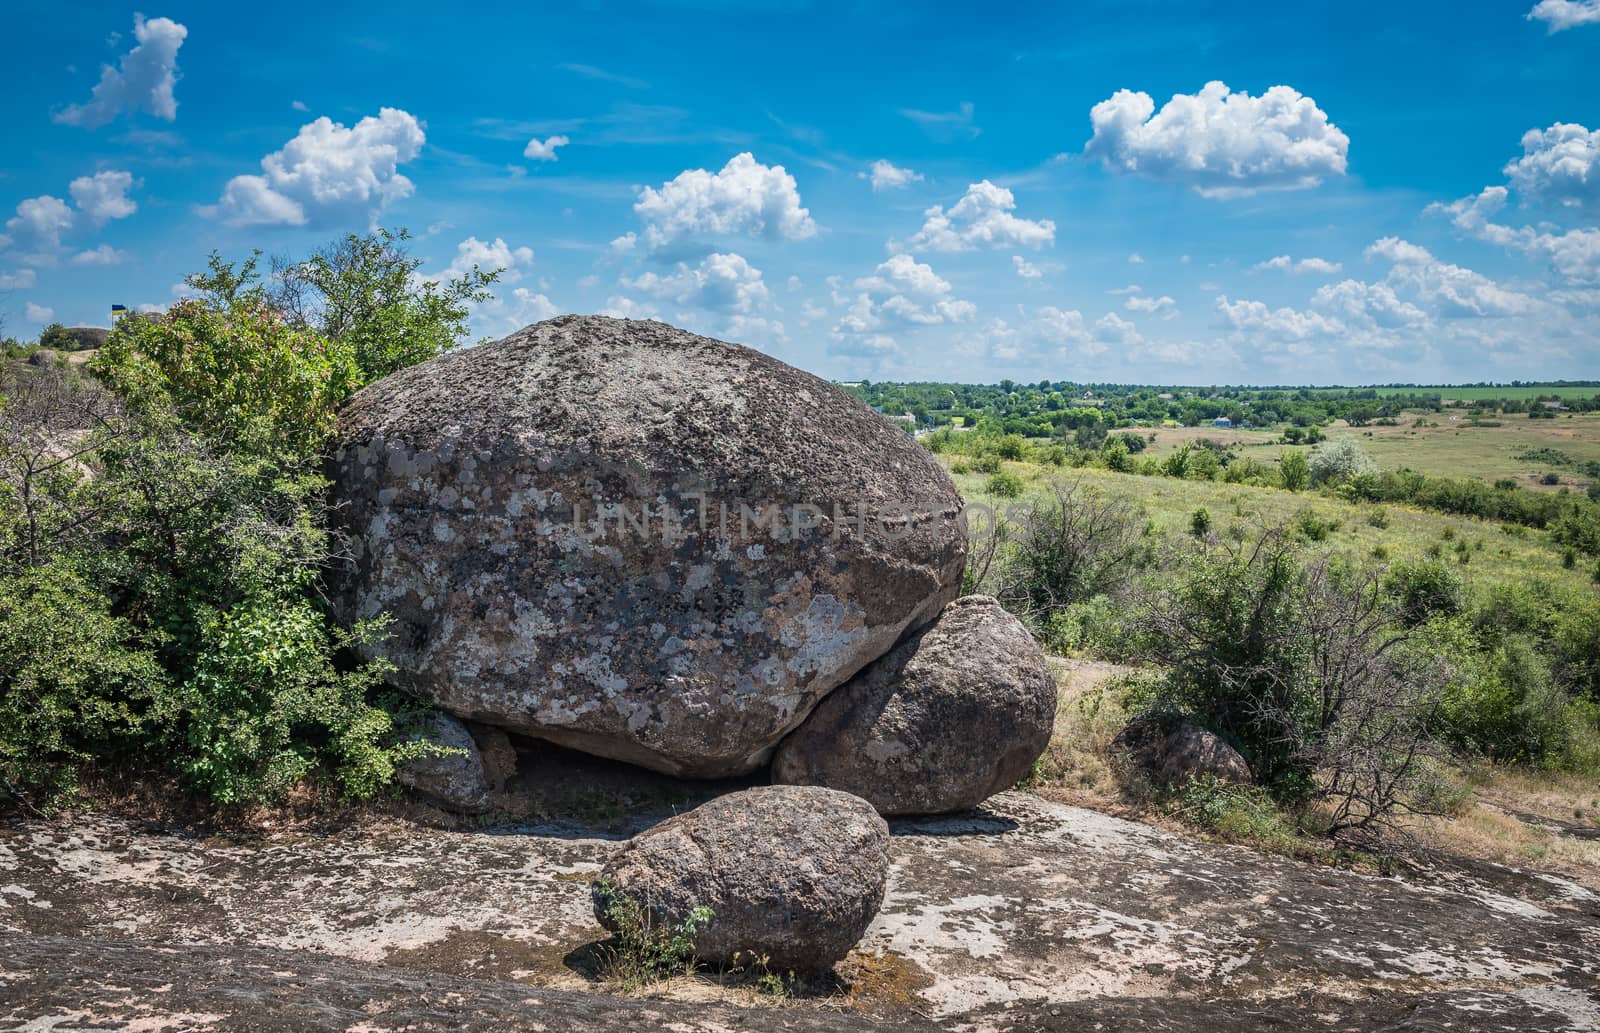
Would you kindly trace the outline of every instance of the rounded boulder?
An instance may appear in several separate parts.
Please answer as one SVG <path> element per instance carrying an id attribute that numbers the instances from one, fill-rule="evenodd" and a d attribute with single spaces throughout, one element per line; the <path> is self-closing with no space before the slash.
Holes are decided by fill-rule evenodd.
<path id="1" fill-rule="evenodd" d="M 1056 709 L 1057 686 L 1040 648 L 1020 621 L 988 596 L 966 596 L 949 604 L 935 621 L 886 654 L 824 700 L 776 752 L 771 775 L 776 783 L 826 786 L 861 796 L 885 815 L 948 813 L 972 807 L 1024 778 L 1050 741 Z"/>
<path id="2" fill-rule="evenodd" d="M 681 927 L 698 906 L 710 909 L 710 918 L 695 935 L 696 956 L 705 962 L 732 963 L 736 954 L 766 956 L 771 970 L 821 971 L 841 960 L 860 939 L 883 903 L 889 866 L 887 825 L 867 802 L 845 793 L 816 787 L 767 786 L 729 794 L 656 825 L 631 839 L 603 869 L 592 894 L 596 919 L 611 932 L 618 932 L 617 913 L 627 911 L 646 916 L 655 928 Z M 624 910 L 615 906 L 618 897 L 627 897 L 638 907 Z"/>
<path id="3" fill-rule="evenodd" d="M 348 622 L 390 615 L 389 635 L 371 650 L 394 663 L 399 686 L 462 717 L 676 775 L 714 778 L 756 770 L 819 700 L 932 616 L 957 593 L 966 549 L 958 492 L 928 452 L 844 390 L 761 353 L 652 322 L 570 316 L 535 324 L 496 342 L 453 352 L 397 373 L 357 393 L 342 411 L 330 463 L 333 511 L 350 541 L 350 561 L 335 577 L 335 604 Z"/>

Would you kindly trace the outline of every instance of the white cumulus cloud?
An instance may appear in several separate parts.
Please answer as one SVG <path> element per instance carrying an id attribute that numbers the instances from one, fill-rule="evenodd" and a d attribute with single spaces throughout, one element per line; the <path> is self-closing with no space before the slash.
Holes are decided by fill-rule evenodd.
<path id="1" fill-rule="evenodd" d="M 1551 34 L 1584 25 L 1600 23 L 1600 0 L 1541 0 L 1526 15 L 1527 20 L 1545 21 Z"/>
<path id="2" fill-rule="evenodd" d="M 625 288 L 677 304 L 715 311 L 748 315 L 754 314 L 768 303 L 770 295 L 761 272 L 740 255 L 732 253 L 714 253 L 707 256 L 695 267 L 680 262 L 674 272 L 664 275 L 648 272 L 636 278 L 621 280 Z"/>
<path id="3" fill-rule="evenodd" d="M 1561 277 L 1574 284 L 1600 284 L 1600 228 L 1579 228 L 1561 232 L 1529 226 L 1513 227 L 1494 222 L 1493 218 L 1505 207 L 1508 191 L 1504 186 L 1487 187 L 1478 194 L 1449 204 L 1433 204 L 1428 207 L 1427 212 L 1448 215 L 1457 228 L 1471 236 L 1548 262 Z"/>
<path id="4" fill-rule="evenodd" d="M 1173 297 L 1163 295 L 1159 297 L 1131 296 L 1125 300 L 1124 306 L 1128 311 L 1140 312 L 1159 316 L 1164 319 L 1175 318 L 1178 314 Z"/>
<path id="5" fill-rule="evenodd" d="M 926 264 L 917 262 L 909 254 L 895 254 L 875 268 L 874 274 L 854 280 L 855 296 L 839 295 L 835 302 L 849 306 L 832 331 L 834 353 L 848 355 L 883 354 L 899 348 L 892 332 L 920 327 L 967 322 L 976 315 L 976 306 L 971 302 L 953 297 L 953 286 Z"/>
<path id="6" fill-rule="evenodd" d="M 1587 209 L 1600 212 L 1600 130 L 1591 131 L 1581 124 L 1557 123 L 1544 130 L 1531 129 L 1522 138 L 1523 156 L 1509 163 L 1503 171 L 1523 199 L 1556 206 Z"/>
<path id="7" fill-rule="evenodd" d="M 16 214 L 6 222 L 6 243 L 24 250 L 28 259 L 46 264 L 54 264 L 61 247 L 61 237 L 74 227 L 76 216 L 72 209 L 61 199 L 47 194 L 20 201 L 16 208 Z"/>
<path id="8" fill-rule="evenodd" d="M 99 83 L 93 88 L 90 100 L 83 104 L 70 106 L 53 115 L 55 122 L 89 128 L 103 126 L 124 112 L 142 111 L 169 122 L 175 120 L 177 107 L 174 90 L 177 77 L 177 53 L 187 35 L 186 27 L 168 18 L 145 19 L 135 14 L 134 32 L 137 43 L 121 60 L 119 67 L 103 66 Z"/>
<path id="9" fill-rule="evenodd" d="M 77 266 L 108 266 L 120 264 L 127 260 L 128 255 L 124 252 L 116 249 L 110 245 L 102 243 L 96 248 L 81 251 L 71 258 L 71 264 Z"/>
<path id="10" fill-rule="evenodd" d="M 262 174 L 240 175 L 229 181 L 217 205 L 201 208 L 202 213 L 235 225 L 305 225 L 376 220 L 386 206 L 413 194 L 414 185 L 397 167 L 416 158 L 425 142 L 425 132 L 418 120 L 403 110 L 383 107 L 377 117 L 367 116 L 350 128 L 323 117 L 305 125 L 283 148 L 261 159 Z"/>
<path id="11" fill-rule="evenodd" d="M 1211 81 L 1197 95 L 1175 94 L 1158 112 L 1149 94 L 1123 89 L 1090 110 L 1093 134 L 1084 152 L 1101 159 L 1108 168 L 1125 173 L 1188 184 L 1204 196 L 1223 198 L 1243 196 L 1262 190 L 1310 188 L 1326 177 L 1345 174 L 1349 139 L 1310 98 L 1285 85 L 1273 86 L 1258 97 L 1230 90 L 1223 82 Z"/>
<path id="12" fill-rule="evenodd" d="M 644 240 L 653 251 L 699 235 L 719 236 L 746 235 L 772 240 L 797 240 L 815 236 L 818 228 L 801 201 L 795 179 L 781 166 L 768 166 L 756 161 L 749 151 L 735 156 L 716 174 L 703 169 L 686 170 L 659 188 L 642 188 L 633 209 L 645 225 Z"/>
<path id="13" fill-rule="evenodd" d="M 30 268 L 20 268 L 9 274 L 0 274 L 0 290 L 32 289 L 36 285 L 37 279 L 36 271 Z"/>
<path id="14" fill-rule="evenodd" d="M 936 205 L 926 210 L 924 226 L 908 242 L 912 250 L 961 251 L 981 248 L 1024 247 L 1037 249 L 1054 243 L 1055 223 L 1049 220 L 1029 221 L 1012 214 L 1016 204 L 1012 191 L 983 180 L 969 186 L 963 197 L 947 211 L 941 206 Z"/>
<path id="15" fill-rule="evenodd" d="M 25 308 L 25 318 L 31 323 L 44 324 L 50 322 L 55 314 L 52 308 L 44 306 L 31 302 L 27 302 Z"/>
<path id="16" fill-rule="evenodd" d="M 880 159 L 873 162 L 868 171 L 857 174 L 859 178 L 870 179 L 873 192 L 908 187 L 911 183 L 922 181 L 924 176 L 908 168 L 897 167 L 887 160 Z"/>
<path id="17" fill-rule="evenodd" d="M 1317 257 L 1296 260 L 1287 255 L 1280 255 L 1256 264 L 1253 268 L 1258 271 L 1274 270 L 1299 274 L 1310 273 L 1333 275 L 1342 271 L 1342 264 Z"/>
<path id="18" fill-rule="evenodd" d="M 127 171 L 105 170 L 90 176 L 79 177 L 70 183 L 69 191 L 78 209 L 96 226 L 102 225 L 109 220 L 129 217 L 137 211 L 137 203 L 128 196 L 135 185 L 134 177 Z"/>
<path id="19" fill-rule="evenodd" d="M 570 143 L 570 139 L 565 135 L 552 135 L 541 141 L 536 137 L 530 140 L 524 150 L 524 156 L 530 159 L 541 161 L 558 161 L 557 149 Z"/>

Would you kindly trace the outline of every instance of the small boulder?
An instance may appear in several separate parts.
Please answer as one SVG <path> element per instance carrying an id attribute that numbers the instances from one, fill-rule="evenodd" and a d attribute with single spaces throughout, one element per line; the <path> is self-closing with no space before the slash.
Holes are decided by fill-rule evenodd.
<path id="1" fill-rule="evenodd" d="M 635 900 L 657 928 L 681 925 L 696 906 L 708 906 L 713 916 L 696 936 L 697 957 L 712 963 L 729 963 L 736 953 L 767 955 L 772 970 L 823 971 L 844 957 L 859 940 L 881 907 L 887 881 L 889 833 L 886 823 L 865 801 L 845 793 L 816 787 L 768 786 L 728 794 L 666 821 L 634 837 L 604 868 L 592 894 L 595 916 L 609 931 L 618 932 L 611 908 L 614 894 Z"/>
<path id="2" fill-rule="evenodd" d="M 1216 734 L 1185 718 L 1146 713 L 1133 719 L 1113 741 L 1111 750 L 1124 753 L 1132 763 L 1159 785 L 1174 785 L 1194 775 L 1210 775 L 1228 782 L 1250 784 L 1252 780 L 1250 769 L 1242 756 Z"/>
<path id="3" fill-rule="evenodd" d="M 447 755 L 422 757 L 403 764 L 395 774 L 398 781 L 449 810 L 466 813 L 477 813 L 487 810 L 495 787 L 473 734 L 462 721 L 445 712 L 436 711 L 424 718 L 409 738 L 414 741 L 426 741 L 452 751 Z"/>
<path id="4" fill-rule="evenodd" d="M 1042 652 L 1022 623 L 989 596 L 967 596 L 950 603 L 933 623 L 886 654 L 824 700 L 776 752 L 771 775 L 778 783 L 825 786 L 859 795 L 885 815 L 946 813 L 971 807 L 1023 779 L 1050 741 L 1056 709 L 1057 685 Z"/>

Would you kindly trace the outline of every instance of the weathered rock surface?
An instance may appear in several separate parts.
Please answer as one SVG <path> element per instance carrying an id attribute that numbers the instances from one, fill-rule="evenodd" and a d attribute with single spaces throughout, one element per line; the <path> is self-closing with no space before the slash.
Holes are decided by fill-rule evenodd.
<path id="1" fill-rule="evenodd" d="M 479 753 L 487 782 L 495 790 L 503 789 L 517 773 L 518 759 L 516 749 L 509 736 L 503 729 L 474 723 L 467 726 Z"/>
<path id="2" fill-rule="evenodd" d="M 391 376 L 357 394 L 343 411 L 331 465 L 337 514 L 353 537 L 355 557 L 340 591 L 346 618 L 393 614 L 394 634 L 381 650 L 398 665 L 403 687 L 461 716 L 673 774 L 713 777 L 755 770 L 817 701 L 934 614 L 958 592 L 965 547 L 956 488 L 933 458 L 867 407 L 832 385 L 752 350 L 699 337 L 659 323 L 572 316 L 537 324 L 491 344 L 455 352 Z"/>
<path id="3" fill-rule="evenodd" d="M 768 786 L 754 788 L 720 797 L 636 835 L 604 868 L 594 890 L 594 911 L 599 922 L 616 932 L 609 911 L 613 895 L 625 896 L 649 911 L 657 928 L 679 926 L 697 905 L 711 908 L 713 918 L 696 936 L 696 953 L 707 961 L 729 963 L 737 953 L 769 957 L 772 970 L 824 971 L 843 958 L 858 942 L 882 904 L 888 869 L 888 827 L 866 802 L 845 793 L 812 787 Z"/>
<path id="4" fill-rule="evenodd" d="M 1112 742 L 1112 751 L 1124 753 L 1132 763 L 1158 784 L 1169 785 L 1180 783 L 1190 776 L 1209 775 L 1231 783 L 1250 784 L 1253 777 L 1244 758 L 1216 734 L 1186 719 L 1154 715 L 1142 715 L 1133 719 Z"/>
<path id="5" fill-rule="evenodd" d="M 358 1033 L 443 1031 L 569 1033 L 637 1033 L 656 1029 L 679 1033 L 870 1033 L 913 1028 L 835 1012 L 757 1010 L 703 1002 L 692 1004 L 550 989 L 532 990 L 524 983 L 465 978 L 359 964 L 334 958 L 250 947 L 186 946 L 179 950 L 127 941 L 0 936 L 0 955 L 7 963 L 0 975 L 0 1021 L 19 1020 L 25 1030 L 124 1030 L 128 1033 L 182 1033 L 204 1030 Z"/>
<path id="6" fill-rule="evenodd" d="M 490 806 L 490 797 L 496 786 L 472 733 L 462 721 L 447 713 L 435 712 L 427 716 L 411 738 L 431 743 L 451 752 L 444 755 L 417 758 L 402 765 L 396 773 L 397 780 L 449 809 L 469 813 L 484 811 Z"/>
<path id="7" fill-rule="evenodd" d="M 1023 625 L 989 596 L 970 596 L 955 600 L 930 624 L 829 695 L 775 753 L 772 771 L 774 782 L 832 787 L 867 799 L 880 813 L 893 815 L 945 813 L 971 807 L 1020 781 L 1049 743 L 1056 710 L 1057 684 L 1041 650 Z"/>
<path id="8" fill-rule="evenodd" d="M 678 1028 L 689 1031 L 864 1029 L 857 1007 L 907 1016 L 916 1028 L 993 1033 L 1225 1029 L 1239 1033 L 1385 1030 L 1590 1032 L 1599 1025 L 1600 887 L 1539 871 L 1488 864 L 1448 865 L 1399 877 L 1374 877 L 1199 841 L 1008 791 L 976 814 L 893 822 L 886 903 L 841 972 L 859 958 L 916 975 L 908 1002 L 864 979 L 847 992 L 752 1014 L 705 1000 L 718 990 L 713 979 L 677 991 L 693 999 L 623 1001 L 577 992 L 593 986 L 569 960 L 603 937 L 592 918 L 589 882 L 620 844 L 581 825 L 552 823 L 461 834 L 395 823 L 322 833 L 282 832 L 241 839 L 99 817 L 0 824 L 0 1028 L 277 1029 L 620 1029 Z"/>

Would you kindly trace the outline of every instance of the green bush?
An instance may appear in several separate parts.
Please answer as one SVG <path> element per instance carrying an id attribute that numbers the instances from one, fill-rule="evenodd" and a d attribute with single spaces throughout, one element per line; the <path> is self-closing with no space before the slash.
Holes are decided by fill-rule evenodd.
<path id="1" fill-rule="evenodd" d="M 1341 523 L 1338 519 L 1325 517 L 1312 509 L 1306 508 L 1297 513 L 1291 524 L 1293 531 L 1304 540 L 1310 542 L 1322 542 L 1341 527 Z"/>
<path id="2" fill-rule="evenodd" d="M 1206 508 L 1202 507 L 1195 510 L 1191 515 L 1189 529 L 1191 535 L 1198 538 L 1204 538 L 1209 534 L 1212 528 L 1212 517 Z"/>
<path id="3" fill-rule="evenodd" d="M 1024 488 L 1023 480 L 1015 474 L 1003 470 L 993 474 L 986 482 L 985 493 L 1001 498 L 1015 498 L 1022 495 Z"/>
<path id="4" fill-rule="evenodd" d="M 397 765 L 431 750 L 402 736 L 395 718 L 409 709 L 378 689 L 388 667 L 358 658 L 383 621 L 342 628 L 326 612 L 319 578 L 332 559 L 322 456 L 339 402 L 372 376 L 439 351 L 461 330 L 465 301 L 493 275 L 478 273 L 439 289 L 402 285 L 417 265 L 395 248 L 401 237 L 350 238 L 329 257 L 287 267 L 274 288 L 258 277 L 253 260 L 238 268 L 213 257 L 209 272 L 189 279 L 201 298 L 181 301 L 162 319 L 123 319 L 90 367 L 109 393 L 65 370 L 39 371 L 5 392 L 0 460 L 0 794 L 51 803 L 70 793 L 77 768 L 92 762 L 121 763 L 135 757 L 150 770 L 177 773 L 194 792 L 224 806 L 274 800 L 316 772 L 349 797 L 369 797 L 389 784 Z M 64 439 L 75 443 L 67 458 L 54 451 Z"/>
<path id="5" fill-rule="evenodd" d="M 65 564 L 56 563 L 0 579 L 0 802 L 8 798 L 46 812 L 67 798 L 76 787 L 78 769 L 92 758 L 126 757 L 135 753 L 147 710 L 164 695 L 165 677 L 152 651 L 140 642 L 131 623 L 110 613 L 110 603 Z"/>
<path id="6" fill-rule="evenodd" d="M 1459 576 L 1438 562 L 1411 562 L 1401 561 L 1392 565 L 1385 574 L 1384 588 L 1397 604 L 1400 617 L 1407 624 L 1418 625 L 1439 616 L 1453 616 L 1461 612 L 1465 598 L 1463 582 Z"/>
<path id="7" fill-rule="evenodd" d="M 1374 474 L 1377 468 L 1352 438 L 1343 438 L 1332 443 L 1322 445 L 1313 451 L 1308 463 L 1309 480 L 1312 485 L 1340 484 L 1357 477 Z"/>
<path id="8" fill-rule="evenodd" d="M 1287 450 L 1280 456 L 1278 474 L 1280 486 L 1289 491 L 1300 491 L 1308 486 L 1310 479 L 1310 470 L 1308 461 L 1304 453 L 1298 450 Z"/>

